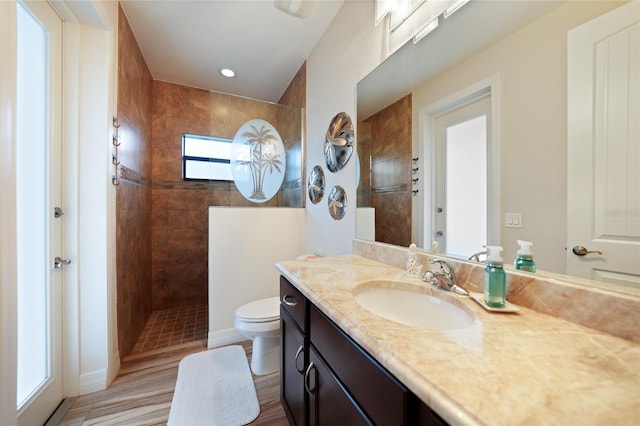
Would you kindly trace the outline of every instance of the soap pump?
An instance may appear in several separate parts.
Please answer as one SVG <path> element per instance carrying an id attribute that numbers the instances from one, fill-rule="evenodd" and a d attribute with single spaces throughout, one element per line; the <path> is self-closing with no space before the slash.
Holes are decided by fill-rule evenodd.
<path id="1" fill-rule="evenodd" d="M 533 260 L 533 254 L 531 250 L 532 243 L 528 241 L 518 240 L 516 241 L 520 247 L 517 252 L 517 256 L 514 262 L 514 267 L 518 270 L 532 272 L 536 272 L 536 266 Z"/>
<path id="2" fill-rule="evenodd" d="M 487 252 L 487 262 L 488 264 L 484 270 L 484 300 L 487 305 L 491 307 L 500 307 L 504 306 L 506 297 L 506 275 L 503 268 L 503 260 L 500 256 L 500 252 L 504 249 L 499 246 L 486 246 Z"/>

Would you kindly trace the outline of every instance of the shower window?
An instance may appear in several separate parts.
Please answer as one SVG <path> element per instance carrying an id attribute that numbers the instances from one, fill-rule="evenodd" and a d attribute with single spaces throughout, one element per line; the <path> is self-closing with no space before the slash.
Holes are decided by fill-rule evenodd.
<path id="1" fill-rule="evenodd" d="M 183 180 L 216 181 L 233 181 L 230 166 L 232 139 L 221 138 L 187 134 L 183 134 L 183 153 L 182 157 L 183 169 Z"/>

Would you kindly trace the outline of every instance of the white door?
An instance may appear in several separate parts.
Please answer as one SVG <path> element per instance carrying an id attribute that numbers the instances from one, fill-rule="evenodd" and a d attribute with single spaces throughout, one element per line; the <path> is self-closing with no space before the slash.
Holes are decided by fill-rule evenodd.
<path id="1" fill-rule="evenodd" d="M 640 2 L 633 1 L 570 31 L 568 37 L 568 178 L 567 273 L 596 280 L 640 288 Z"/>
<path id="2" fill-rule="evenodd" d="M 17 126 L 16 130 L 17 256 L 17 395 L 18 423 L 25 425 L 43 424 L 61 401 L 63 393 L 62 362 L 62 262 L 56 265 L 55 258 L 62 255 L 62 217 L 55 207 L 61 207 L 61 87 L 62 23 L 60 19 L 46 2 L 18 2 L 17 7 Z"/>
<path id="3" fill-rule="evenodd" d="M 435 182 L 434 199 L 435 205 L 433 235 L 432 240 L 437 242 L 441 251 L 449 255 L 467 257 L 481 250 L 483 246 L 488 244 L 490 207 L 488 190 L 489 178 L 488 171 L 490 167 L 488 159 L 490 135 L 491 111 L 491 99 L 488 94 L 438 115 L 435 119 Z"/>

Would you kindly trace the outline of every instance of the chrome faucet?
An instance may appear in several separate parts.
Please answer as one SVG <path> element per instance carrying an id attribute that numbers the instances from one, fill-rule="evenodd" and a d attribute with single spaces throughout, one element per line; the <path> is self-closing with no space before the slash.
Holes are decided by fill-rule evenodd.
<path id="1" fill-rule="evenodd" d="M 436 287 L 462 295 L 468 295 L 468 291 L 459 286 L 455 282 L 455 274 L 453 269 L 446 261 L 437 259 L 435 260 L 430 260 L 430 263 L 439 265 L 439 270 L 433 270 L 425 272 L 421 276 L 421 281 L 427 282 Z"/>

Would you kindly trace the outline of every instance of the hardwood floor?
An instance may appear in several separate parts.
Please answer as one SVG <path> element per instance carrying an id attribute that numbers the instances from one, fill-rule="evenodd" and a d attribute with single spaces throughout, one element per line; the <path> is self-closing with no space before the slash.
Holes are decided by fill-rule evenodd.
<path id="1" fill-rule="evenodd" d="M 120 372 L 112 384 L 106 390 L 78 397 L 62 420 L 61 425 L 164 425 L 167 421 L 176 380 L 179 361 L 187 355 L 208 349 L 203 341 L 198 341 L 168 348 L 132 355 L 123 360 Z M 288 425 L 287 420 L 280 402 L 279 372 L 263 376 L 253 376 L 261 411 L 259 416 L 251 425 Z M 247 341 L 242 343 L 249 360 L 251 355 L 251 342 Z"/>

